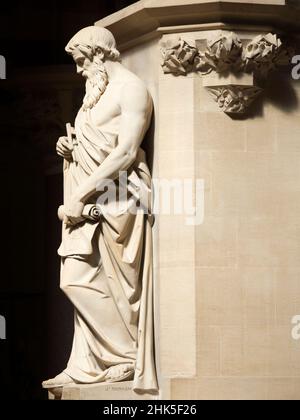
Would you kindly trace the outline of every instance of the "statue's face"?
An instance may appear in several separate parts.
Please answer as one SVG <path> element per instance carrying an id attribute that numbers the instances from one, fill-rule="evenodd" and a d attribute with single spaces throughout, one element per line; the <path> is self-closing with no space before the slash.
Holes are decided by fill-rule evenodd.
<path id="1" fill-rule="evenodd" d="M 86 80 L 86 94 L 83 101 L 83 109 L 85 110 L 93 108 L 97 103 L 105 91 L 109 81 L 107 72 L 100 54 L 94 55 L 91 59 L 86 55 L 78 49 L 73 49 L 72 55 L 77 67 L 77 73 L 82 75 Z"/>
<path id="2" fill-rule="evenodd" d="M 83 77 L 87 78 L 89 73 L 90 68 L 92 65 L 93 64 L 91 60 L 80 52 L 78 51 L 73 53 L 73 58 L 76 64 L 77 72 L 78 74 L 82 74 Z"/>

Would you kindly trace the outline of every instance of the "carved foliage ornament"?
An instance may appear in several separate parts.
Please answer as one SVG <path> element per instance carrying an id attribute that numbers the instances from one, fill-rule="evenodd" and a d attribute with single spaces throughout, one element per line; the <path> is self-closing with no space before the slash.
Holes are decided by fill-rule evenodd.
<path id="1" fill-rule="evenodd" d="M 244 73 L 253 74 L 255 81 L 267 76 L 269 72 L 281 65 L 288 65 L 294 52 L 293 49 L 285 47 L 276 34 L 259 35 L 247 44 L 242 42 L 236 34 L 232 32 L 221 31 L 212 39 L 207 41 L 207 45 L 204 51 L 182 39 L 172 40 L 162 43 L 162 51 L 163 61 L 162 65 L 164 73 L 171 73 L 176 76 L 185 75 L 191 72 L 196 72 L 206 76 L 211 73 L 216 73 L 226 77 L 229 73 L 238 74 Z M 256 86 L 232 85 L 228 83 L 221 86 L 208 86 L 208 90 L 212 93 L 214 98 L 225 112 L 237 113 L 241 113 L 245 112 L 247 108 L 259 94 L 263 90 Z"/>
<path id="2" fill-rule="evenodd" d="M 251 104 L 258 96 L 261 92 L 260 88 L 253 86 L 247 86 L 227 85 L 229 86 L 209 87 L 208 89 L 221 109 L 226 113 L 235 114 L 240 114 L 244 113 Z"/>
<path id="3" fill-rule="evenodd" d="M 221 32 L 218 36 L 207 42 L 207 48 L 202 52 L 195 46 L 180 38 L 177 40 L 169 40 L 161 44 L 161 50 L 163 58 L 162 66 L 165 73 L 172 73 L 176 75 L 184 75 L 190 72 L 198 71 L 204 75 L 214 71 L 221 73 L 229 71 L 236 72 L 252 72 L 263 73 L 260 75 L 266 75 L 266 70 L 269 71 L 279 66 L 288 64 L 294 52 L 292 48 L 286 48 L 276 34 L 259 35 L 246 45 L 244 46 L 238 36 L 232 32 Z"/>
<path id="4" fill-rule="evenodd" d="M 211 71 L 215 71 L 221 73 L 229 71 L 230 69 L 234 71 L 239 71 L 242 64 L 241 60 L 242 52 L 243 48 L 242 43 L 239 38 L 232 32 L 224 36 L 224 33 L 222 33 L 217 37 L 209 41 L 208 42 L 206 51 L 204 53 L 205 61 L 209 67 Z"/>
<path id="5" fill-rule="evenodd" d="M 243 58 L 244 70 L 247 72 L 252 72 L 259 73 L 262 77 L 266 77 L 269 72 L 275 69 L 279 66 L 289 64 L 294 52 L 292 48 L 286 48 L 277 36 L 272 34 L 258 36 L 246 46 L 243 52 Z"/>
<path id="6" fill-rule="evenodd" d="M 195 67 L 195 59 L 199 52 L 196 47 L 189 44 L 185 41 L 180 39 L 174 41 L 170 40 L 165 43 L 162 43 L 162 48 L 163 62 L 162 66 L 165 73 L 171 73 L 175 75 L 185 75 L 190 72 L 194 71 Z"/>

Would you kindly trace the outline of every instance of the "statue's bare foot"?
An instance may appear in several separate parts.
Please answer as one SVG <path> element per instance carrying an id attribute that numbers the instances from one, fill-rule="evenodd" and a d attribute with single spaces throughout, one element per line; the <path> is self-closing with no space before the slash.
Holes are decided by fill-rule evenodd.
<path id="1" fill-rule="evenodd" d="M 73 384 L 75 383 L 72 378 L 67 375 L 66 373 L 62 372 L 62 373 L 58 375 L 54 378 L 43 382 L 42 384 L 43 388 L 47 389 L 64 387 L 64 386 L 68 385 Z"/>
<path id="2" fill-rule="evenodd" d="M 114 366 L 113 366 L 109 368 L 105 378 L 105 381 L 110 383 L 117 382 L 121 382 L 126 380 L 130 380 L 133 378 L 134 374 L 134 366 L 131 364 L 122 364 Z"/>

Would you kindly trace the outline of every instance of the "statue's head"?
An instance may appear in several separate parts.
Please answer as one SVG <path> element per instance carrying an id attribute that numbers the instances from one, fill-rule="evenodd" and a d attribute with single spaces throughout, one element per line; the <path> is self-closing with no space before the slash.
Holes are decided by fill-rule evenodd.
<path id="1" fill-rule="evenodd" d="M 83 75 L 87 79 L 86 86 L 86 95 L 83 102 L 83 109 L 85 110 L 93 108 L 99 100 L 102 95 L 105 91 L 109 81 L 107 72 L 105 66 L 106 61 L 120 61 L 120 54 L 116 47 L 116 42 L 114 37 L 111 32 L 104 28 L 96 26 L 91 26 L 81 30 L 71 39 L 66 47 L 66 51 L 71 54 L 76 64 L 78 73 Z"/>

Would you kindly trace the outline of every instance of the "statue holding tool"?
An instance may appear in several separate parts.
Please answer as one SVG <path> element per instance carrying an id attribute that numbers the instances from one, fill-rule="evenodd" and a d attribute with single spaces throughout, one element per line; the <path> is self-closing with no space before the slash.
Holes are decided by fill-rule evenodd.
<path id="1" fill-rule="evenodd" d="M 154 358 L 152 250 L 151 177 L 141 144 L 150 125 L 153 107 L 151 98 L 143 82 L 121 64 L 114 37 L 105 29 L 96 26 L 83 29 L 72 38 L 66 49 L 76 62 L 77 70 L 86 80 L 86 94 L 76 119 L 74 128 L 67 124 L 67 137 L 60 138 L 57 144 L 57 153 L 64 158 L 64 202 L 58 212 L 63 223 L 62 242 L 58 252 L 62 259 L 61 274 L 61 287 L 75 307 L 75 321 L 73 346 L 67 367 L 56 377 L 43 383 L 44 388 L 55 388 L 73 384 L 91 384 L 109 382 L 133 381 L 133 390 L 140 392 L 156 392 L 158 388 Z M 108 183 L 113 184 L 116 199 L 111 200 L 105 189 Z M 123 193 L 125 183 L 120 180 L 120 173 L 126 174 L 126 198 Z"/>

